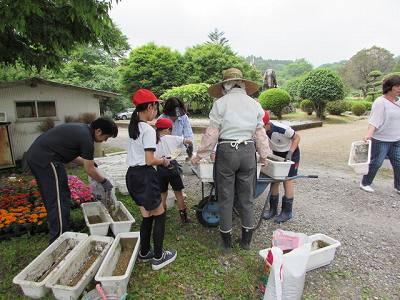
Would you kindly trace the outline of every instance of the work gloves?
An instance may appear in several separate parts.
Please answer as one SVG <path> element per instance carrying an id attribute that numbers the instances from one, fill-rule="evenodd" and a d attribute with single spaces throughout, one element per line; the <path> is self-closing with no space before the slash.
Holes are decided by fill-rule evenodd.
<path id="1" fill-rule="evenodd" d="M 106 178 L 104 180 L 100 182 L 100 183 L 106 192 L 107 191 L 111 191 L 113 187 L 112 183 Z"/>
<path id="2" fill-rule="evenodd" d="M 286 155 L 285 160 L 289 161 L 293 160 L 292 159 L 293 152 L 292 151 L 288 151 L 288 153 Z"/>

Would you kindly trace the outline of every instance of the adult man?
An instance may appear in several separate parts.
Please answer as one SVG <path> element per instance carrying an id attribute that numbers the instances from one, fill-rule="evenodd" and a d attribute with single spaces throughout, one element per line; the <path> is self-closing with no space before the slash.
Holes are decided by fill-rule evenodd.
<path id="1" fill-rule="evenodd" d="M 113 186 L 110 181 L 102 176 L 97 170 L 93 161 L 94 153 L 94 142 L 104 142 L 110 137 L 116 137 L 118 133 L 118 129 L 114 121 L 107 118 L 98 118 L 89 125 L 78 123 L 68 123 L 56 126 L 39 136 L 32 144 L 27 153 L 27 162 L 31 170 L 37 181 L 38 186 L 47 211 L 47 218 L 49 229 L 49 242 L 50 244 L 60 235 L 64 232 L 69 230 L 70 198 L 70 191 L 68 185 L 68 178 L 63 164 L 73 161 L 83 166 L 87 174 L 95 180 L 101 183 L 105 190 L 111 190 Z"/>
<path id="2" fill-rule="evenodd" d="M 197 163 L 214 149 L 214 145 L 218 143 L 214 167 L 215 171 L 215 183 L 220 215 L 220 230 L 225 254 L 231 251 L 232 212 L 235 195 L 237 195 L 237 202 L 239 206 L 242 225 L 242 237 L 240 242 L 242 249 L 249 249 L 252 237 L 252 233 L 254 226 L 254 191 L 256 180 L 256 148 L 261 158 L 261 162 L 265 163 L 270 150 L 262 119 L 265 114 L 259 103 L 249 96 L 255 93 L 260 88 L 257 84 L 251 81 L 244 79 L 241 70 L 234 68 L 223 71 L 223 81 L 211 86 L 208 91 L 211 96 L 219 99 L 215 101 L 209 115 L 210 124 L 202 138 L 201 144 L 196 154 L 192 159 L 192 163 Z"/>

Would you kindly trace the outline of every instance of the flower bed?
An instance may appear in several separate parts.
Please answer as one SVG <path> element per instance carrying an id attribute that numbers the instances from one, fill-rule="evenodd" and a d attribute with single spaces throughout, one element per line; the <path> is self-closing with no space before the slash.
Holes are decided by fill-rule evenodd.
<path id="1" fill-rule="evenodd" d="M 12 177 L 0 178 L 0 239 L 12 236 L 16 236 L 28 232 L 32 233 L 45 232 L 48 230 L 46 221 L 47 213 L 35 180 L 25 176 L 23 177 Z M 85 184 L 76 176 L 68 176 L 68 182 L 71 193 L 71 200 L 78 206 L 83 202 L 92 201 L 91 188 Z"/>

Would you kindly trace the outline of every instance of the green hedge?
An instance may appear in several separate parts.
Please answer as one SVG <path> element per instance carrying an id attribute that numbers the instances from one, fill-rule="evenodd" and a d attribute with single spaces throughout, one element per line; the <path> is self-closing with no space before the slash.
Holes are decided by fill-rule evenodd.
<path id="1" fill-rule="evenodd" d="M 308 113 L 306 114 L 310 115 L 312 114 L 314 110 L 314 106 L 312 101 L 308 99 L 305 99 L 300 102 L 300 107 L 302 111 Z"/>
<path id="2" fill-rule="evenodd" d="M 190 84 L 172 88 L 168 90 L 159 97 L 163 100 L 165 100 L 171 97 L 176 97 L 181 99 L 186 105 L 189 111 L 195 113 L 208 114 L 212 106 L 213 102 L 213 98 L 209 96 L 207 92 L 209 85 L 205 83 L 199 83 L 197 84 Z"/>
<path id="3" fill-rule="evenodd" d="M 360 102 L 356 103 L 355 102 L 352 106 L 352 111 L 354 115 L 359 116 L 363 115 L 366 111 L 366 108 L 364 104 Z"/>
<path id="4" fill-rule="evenodd" d="M 366 109 L 366 110 L 370 111 L 373 103 L 369 101 L 363 100 L 355 100 L 351 101 L 344 101 L 347 102 L 347 108 L 346 110 L 350 111 L 352 108 L 354 104 L 358 104 L 360 103 L 364 105 Z"/>
<path id="5" fill-rule="evenodd" d="M 259 99 L 261 106 L 266 110 L 270 110 L 273 114 L 277 116 L 278 119 L 281 119 L 282 115 L 282 109 L 289 105 L 291 98 L 288 92 L 282 89 L 278 88 L 273 88 L 265 91 L 260 94 Z"/>
<path id="6" fill-rule="evenodd" d="M 342 100 L 338 100 L 334 101 L 331 101 L 327 103 L 326 108 L 328 112 L 332 115 L 340 115 L 346 111 L 348 110 L 348 106 L 346 102 Z"/>

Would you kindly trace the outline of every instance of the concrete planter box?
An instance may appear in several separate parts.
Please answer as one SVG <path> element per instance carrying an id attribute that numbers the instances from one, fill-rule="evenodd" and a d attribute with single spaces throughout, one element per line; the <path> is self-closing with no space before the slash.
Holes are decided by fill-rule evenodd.
<path id="1" fill-rule="evenodd" d="M 46 286 L 46 284 L 53 274 L 56 274 L 58 270 L 71 255 L 73 255 L 88 237 L 88 234 L 69 232 L 65 232 L 55 241 L 48 247 L 26 267 L 13 279 L 13 283 L 20 285 L 25 295 L 31 298 L 39 299 L 47 294 L 49 290 Z"/>
<path id="2" fill-rule="evenodd" d="M 46 284 L 47 287 L 52 289 L 55 298 L 61 300 L 74 300 L 78 298 L 89 282 L 93 279 L 114 239 L 110 237 L 98 236 L 90 236 L 85 240 L 83 245 L 72 255 L 68 259 L 54 276 L 53 275 Z"/>
<path id="3" fill-rule="evenodd" d="M 349 158 L 348 165 L 354 170 L 356 174 L 362 175 L 366 175 L 368 173 L 371 155 L 371 142 L 369 139 L 366 144 L 364 141 L 357 141 L 352 143 Z"/>
<path id="4" fill-rule="evenodd" d="M 103 290 L 108 294 L 116 295 L 119 297 L 123 296 L 126 292 L 130 276 L 132 272 L 140 247 L 140 232 L 127 232 L 118 234 L 115 240 L 107 254 L 94 280 L 101 282 Z"/>
<path id="5" fill-rule="evenodd" d="M 97 235 L 106 236 L 108 232 L 109 227 L 112 222 L 112 219 L 107 210 L 102 203 L 97 201 L 98 202 L 84 203 L 80 205 L 83 211 L 85 222 L 90 231 L 90 235 Z M 92 223 L 92 218 L 97 218 L 97 223 Z"/>

